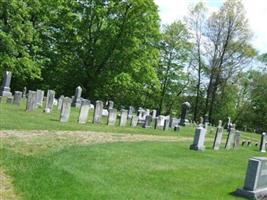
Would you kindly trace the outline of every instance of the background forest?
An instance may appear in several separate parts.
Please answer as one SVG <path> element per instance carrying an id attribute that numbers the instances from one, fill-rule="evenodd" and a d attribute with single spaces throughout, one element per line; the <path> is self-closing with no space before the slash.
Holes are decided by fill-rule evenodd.
<path id="1" fill-rule="evenodd" d="M 181 102 L 187 101 L 191 103 L 190 119 L 198 121 L 200 116 L 208 115 L 211 123 L 216 124 L 219 119 L 227 120 L 228 115 L 241 128 L 255 129 L 259 131 L 267 130 L 267 53 L 260 55 L 251 43 L 253 34 L 249 28 L 242 1 L 236 0 L 227 0 L 218 11 L 210 13 L 202 2 L 189 8 L 189 15 L 185 16 L 184 20 L 161 26 L 157 7 L 153 0 L 55 0 L 51 1 L 43 0 L 1 0 L 0 5 L 0 74 L 5 70 L 13 71 L 11 90 L 23 90 L 24 86 L 32 90 L 39 89 L 55 89 L 57 96 L 62 94 L 72 96 L 76 88 L 79 84 L 83 90 L 82 96 L 91 100 L 114 100 L 116 107 L 125 106 L 145 107 L 157 109 L 159 114 L 179 116 Z"/>

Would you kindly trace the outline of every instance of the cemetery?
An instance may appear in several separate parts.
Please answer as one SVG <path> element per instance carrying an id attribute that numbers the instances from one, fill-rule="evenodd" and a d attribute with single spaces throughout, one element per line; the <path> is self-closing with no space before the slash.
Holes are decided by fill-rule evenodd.
<path id="1" fill-rule="evenodd" d="M 191 4 L 185 0 L 179 0 L 187 6 L 186 16 L 171 23 L 163 24 L 164 5 L 171 4 L 160 0 L 120 1 L 75 1 L 40 1 L 12 1 L 4 0 L 0 6 L 0 200 L 70 200 L 105 199 L 170 200 L 174 199 L 195 200 L 236 200 L 240 199 L 267 200 L 267 55 L 253 40 L 249 24 L 250 16 L 245 13 L 249 8 L 246 1 L 238 0 L 195 2 Z"/>
<path id="2" fill-rule="evenodd" d="M 199 124 L 189 122 L 185 123 L 190 106 L 189 102 L 183 103 L 180 119 L 163 116 L 156 116 L 155 112 L 148 109 L 139 108 L 136 113 L 134 108 L 116 110 L 116 103 L 110 101 L 106 104 L 99 100 L 92 104 L 89 100 L 81 98 L 82 92 L 78 85 L 73 98 L 61 96 L 57 99 L 53 90 L 44 91 L 40 90 L 34 91 L 28 90 L 22 98 L 22 91 L 9 92 L 10 82 L 4 82 L 6 94 L 1 96 L 0 112 L 1 124 L 1 162 L 15 178 L 14 184 L 18 190 L 18 194 L 27 199 L 46 198 L 56 199 L 60 198 L 70 199 L 74 198 L 85 199 L 87 195 L 90 199 L 113 198 L 120 199 L 136 197 L 136 191 L 138 199 L 154 198 L 161 199 L 181 197 L 188 199 L 215 199 L 219 197 L 226 199 L 237 199 L 243 197 L 262 199 L 266 198 L 266 159 L 265 155 L 267 143 L 266 133 L 259 134 L 237 131 L 229 119 L 227 123 L 229 127 L 224 129 L 222 120 L 218 122 L 218 126 L 210 126 L 201 119 Z M 253 159 L 261 159 L 260 167 L 253 167 L 251 163 Z M 211 186 L 215 187 L 208 193 L 203 193 L 204 188 Z M 72 176 L 86 179 L 78 182 Z M 247 174 L 244 189 L 245 169 Z M 50 180 L 57 183 L 50 184 Z M 56 193 L 49 193 L 55 189 Z M 249 159 L 249 168 L 246 167 Z M 155 193 L 155 188 L 160 191 Z M 76 192 L 70 192 L 65 190 L 71 190 Z M 147 185 L 144 189 L 143 184 Z M 161 187 L 165 188 L 163 192 Z"/>

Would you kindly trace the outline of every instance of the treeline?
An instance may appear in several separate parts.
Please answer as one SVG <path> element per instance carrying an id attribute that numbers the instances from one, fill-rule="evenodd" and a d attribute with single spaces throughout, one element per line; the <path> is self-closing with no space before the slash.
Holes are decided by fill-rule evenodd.
<path id="1" fill-rule="evenodd" d="M 0 72 L 11 70 L 13 74 L 12 85 L 12 90 L 22 90 L 25 85 L 29 89 L 54 89 L 58 95 L 62 94 L 72 96 L 78 84 L 83 88 L 83 97 L 92 100 L 113 100 L 117 106 L 140 106 L 157 109 L 160 114 L 178 115 L 181 103 L 188 100 L 192 106 L 190 118 L 197 121 L 200 116 L 208 115 L 212 123 L 216 123 L 219 118 L 224 120 L 229 116 L 240 126 L 246 126 L 250 128 L 266 128 L 267 124 L 266 74 L 263 70 L 249 71 L 249 66 L 256 58 L 266 64 L 266 55 L 258 56 L 256 51 L 249 43 L 252 36 L 248 24 L 241 1 L 237 0 L 229 0 L 216 12 L 209 15 L 204 4 L 199 3 L 188 9 L 190 13 L 184 20 L 160 27 L 158 9 L 153 0 L 64 0 L 1 0 L 0 5 Z"/>

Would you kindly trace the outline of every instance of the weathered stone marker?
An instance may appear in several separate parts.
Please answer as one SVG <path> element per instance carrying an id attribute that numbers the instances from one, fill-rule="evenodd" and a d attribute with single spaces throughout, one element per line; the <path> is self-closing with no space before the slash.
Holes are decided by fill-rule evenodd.
<path id="1" fill-rule="evenodd" d="M 46 113 L 50 113 L 52 111 L 53 107 L 54 100 L 55 96 L 55 91 L 51 90 L 48 90 L 47 92 L 46 103 L 44 111 Z"/>
<path id="2" fill-rule="evenodd" d="M 164 123 L 165 119 L 164 116 L 160 115 L 156 118 L 155 123 L 155 127 L 153 128 L 158 129 L 163 129 L 164 127 Z"/>
<path id="3" fill-rule="evenodd" d="M 107 124 L 113 126 L 116 124 L 117 114 L 117 109 L 111 108 L 110 110 L 109 108 L 108 120 Z"/>
<path id="4" fill-rule="evenodd" d="M 252 199 L 261 200 L 266 200 L 267 198 L 267 158 L 265 157 L 255 157 L 250 159 L 249 160 L 247 170 L 244 187 L 241 189 L 237 189 L 235 193 L 236 195 L 241 196 Z"/>
<path id="5" fill-rule="evenodd" d="M 184 126 L 185 126 L 185 120 L 187 116 L 189 110 L 191 106 L 192 105 L 188 102 L 184 102 L 181 107 L 181 112 L 180 121 L 179 125 Z"/>
<path id="6" fill-rule="evenodd" d="M 132 115 L 131 122 L 131 127 L 136 127 L 138 122 L 138 116 L 136 115 Z"/>
<path id="7" fill-rule="evenodd" d="M 22 92 L 20 91 L 15 91 L 14 95 L 14 99 L 13 104 L 20 105 L 20 102 L 22 98 Z"/>
<path id="8" fill-rule="evenodd" d="M 263 132 L 261 137 L 260 148 L 260 152 L 266 152 L 266 145 L 267 141 L 266 134 L 267 133 Z"/>
<path id="9" fill-rule="evenodd" d="M 240 145 L 240 140 L 241 132 L 240 131 L 236 131 L 235 133 L 234 140 L 234 148 L 238 148 Z"/>
<path id="10" fill-rule="evenodd" d="M 75 95 L 73 99 L 72 106 L 76 107 L 77 108 L 81 106 L 81 100 L 82 88 L 79 86 L 78 86 L 75 91 Z"/>
<path id="11" fill-rule="evenodd" d="M 229 130 L 228 137 L 227 135 L 227 140 L 225 145 L 225 149 L 229 150 L 230 149 L 234 148 L 235 142 L 235 134 L 236 130 L 235 129 L 235 125 L 233 124 L 231 128 Z"/>
<path id="12" fill-rule="evenodd" d="M 25 86 L 23 90 L 23 93 L 22 98 L 26 98 L 27 94 L 27 87 Z"/>
<path id="13" fill-rule="evenodd" d="M 152 118 L 155 119 L 157 114 L 157 110 L 153 109 L 152 112 Z"/>
<path id="14" fill-rule="evenodd" d="M 78 119 L 78 123 L 84 124 L 85 123 L 88 121 L 88 115 L 90 107 L 90 103 L 91 104 L 89 100 L 85 99 L 84 99 L 81 104 L 80 109 L 79 117 Z"/>
<path id="15" fill-rule="evenodd" d="M 44 91 L 42 90 L 37 90 L 36 105 L 39 107 L 43 107 L 43 105 Z"/>
<path id="16" fill-rule="evenodd" d="M 65 97 L 63 101 L 61 110 L 60 115 L 60 122 L 68 122 L 71 110 L 71 105 L 72 101 L 71 98 L 67 97 Z"/>
<path id="17" fill-rule="evenodd" d="M 102 114 L 103 110 L 103 102 L 101 101 L 96 101 L 96 103 L 94 111 L 93 123 L 101 123 Z"/>
<path id="18" fill-rule="evenodd" d="M 213 150 L 219 150 L 223 134 L 223 131 L 222 122 L 223 121 L 219 120 L 219 123 L 217 128 L 215 137 L 213 145 Z"/>
<path id="19" fill-rule="evenodd" d="M 170 119 L 168 118 L 164 120 L 164 125 L 163 130 L 166 131 L 169 129 Z"/>
<path id="20" fill-rule="evenodd" d="M 33 111 L 34 107 L 34 104 L 36 100 L 36 92 L 34 91 L 29 90 L 28 95 L 26 106 L 26 111 L 29 112 Z"/>
<path id="21" fill-rule="evenodd" d="M 203 150 L 201 151 L 205 150 L 205 144 L 204 146 L 205 141 L 206 129 L 202 127 L 197 127 L 195 131 L 195 133 L 193 143 L 190 147 L 190 149 L 195 150 Z"/>
<path id="22" fill-rule="evenodd" d="M 144 128 L 151 128 L 152 118 L 152 116 L 148 115 L 147 115 L 145 119 L 145 123 L 143 125 Z"/>
<path id="23" fill-rule="evenodd" d="M 113 109 L 114 105 L 114 102 L 110 100 L 108 102 L 108 110 Z"/>
<path id="24" fill-rule="evenodd" d="M 58 106 L 57 104 L 58 110 L 61 110 L 62 105 L 64 97 L 64 95 L 61 95 L 58 100 Z"/>
<path id="25" fill-rule="evenodd" d="M 12 73 L 9 71 L 5 71 L 3 75 L 3 81 L 0 92 L 0 96 L 12 96 L 12 93 L 10 91 L 10 86 Z"/>
<path id="26" fill-rule="evenodd" d="M 120 122 L 120 126 L 126 126 L 127 122 L 128 114 L 128 110 L 122 109 L 121 111 Z"/>
<path id="27" fill-rule="evenodd" d="M 176 118 L 171 118 L 170 121 L 170 128 L 173 129 L 174 129 L 175 126 L 178 126 L 179 122 L 180 121 Z"/>
<path id="28" fill-rule="evenodd" d="M 128 114 L 128 118 L 131 119 L 133 115 L 134 110 L 135 110 L 133 106 L 129 106 Z"/>

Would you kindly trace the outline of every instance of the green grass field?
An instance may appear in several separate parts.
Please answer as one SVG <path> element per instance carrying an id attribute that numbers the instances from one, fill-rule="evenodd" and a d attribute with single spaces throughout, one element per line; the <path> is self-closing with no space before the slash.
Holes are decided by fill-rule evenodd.
<path id="1" fill-rule="evenodd" d="M 51 114 L 44 114 L 40 108 L 31 113 L 26 113 L 24 103 L 19 107 L 0 103 L 0 112 L 1 132 L 11 134 L 1 138 L 0 159 L 0 166 L 10 178 L 16 195 L 19 199 L 32 200 L 65 199 L 69 200 L 92 199 L 177 199 L 194 200 L 199 199 L 208 200 L 241 199 L 230 194 L 243 185 L 248 159 L 255 156 L 263 156 L 255 146 L 245 147 L 229 151 L 222 149 L 216 152 L 211 149 L 214 132 L 207 134 L 206 151 L 202 152 L 190 151 L 189 147 L 193 139 L 194 127 L 185 127 L 178 134 L 172 130 L 167 131 L 138 128 L 98 125 L 90 123 L 83 125 L 77 124 L 78 110 L 72 109 L 70 122 L 65 124 L 58 122 L 59 113 L 56 108 Z M 98 143 L 84 142 L 83 133 L 68 135 L 69 131 L 93 131 L 102 136 L 108 134 L 116 138 L 125 133 L 136 135 L 158 136 L 159 141 L 144 141 L 126 142 L 118 141 Z M 243 133 L 241 138 L 255 141 L 259 140 L 259 135 L 248 133 Z M 29 134 L 36 131 L 40 132 L 48 130 L 46 134 L 38 136 Z M 171 142 L 164 141 L 164 135 L 170 136 L 176 140 Z M 59 131 L 66 131 L 59 134 L 55 134 Z M 25 137 L 21 134 L 30 133 Z M 225 133 L 223 142 L 227 139 Z M 181 140 L 185 137 L 189 140 Z M 91 114 L 89 120 L 93 119 Z"/>

